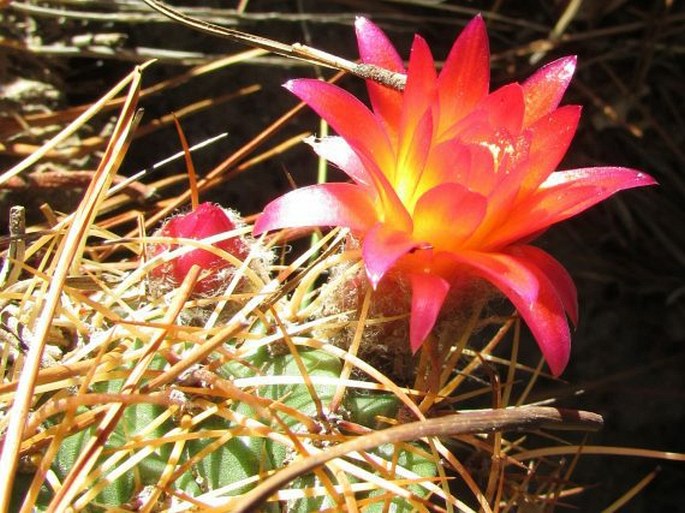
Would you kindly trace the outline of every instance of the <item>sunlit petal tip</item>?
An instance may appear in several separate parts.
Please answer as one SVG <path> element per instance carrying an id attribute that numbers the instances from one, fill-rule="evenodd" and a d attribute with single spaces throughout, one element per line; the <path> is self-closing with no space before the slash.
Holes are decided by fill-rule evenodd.
<path id="1" fill-rule="evenodd" d="M 299 78 L 295 79 L 291 79 L 282 84 L 284 88 L 297 96 L 302 100 L 308 103 L 308 96 L 314 94 L 323 89 L 332 89 L 337 90 L 338 88 L 327 82 L 319 79 L 307 78 Z"/>
<path id="2" fill-rule="evenodd" d="M 291 79 L 287 81 L 282 85 L 284 88 L 297 96 L 300 96 L 301 92 L 305 92 L 311 88 L 316 88 L 318 84 L 325 86 L 326 82 L 317 79 L 303 78 L 296 79 Z"/>
<path id="3" fill-rule="evenodd" d="M 660 185 L 658 181 L 655 178 L 648 174 L 637 170 L 635 170 L 636 175 L 635 180 L 639 182 L 636 186 L 643 186 Z"/>
<path id="4" fill-rule="evenodd" d="M 370 20 L 364 17 L 357 17 L 355 20 L 355 30 L 361 59 L 364 63 L 375 64 L 391 71 L 403 71 L 404 68 L 402 59 L 385 33 L 375 24 Z"/>
<path id="5" fill-rule="evenodd" d="M 322 138 L 312 136 L 305 138 L 304 142 L 312 147 L 315 153 L 343 171 L 356 183 L 368 187 L 372 187 L 373 182 L 373 178 L 359 157 L 350 146 L 346 140 L 338 136 L 329 136 Z"/>
<path id="6" fill-rule="evenodd" d="M 650 175 L 642 171 L 629 168 L 610 166 L 574 169 L 552 173 L 542 185 L 545 187 L 549 187 L 561 184 L 569 184 L 571 183 L 597 187 L 598 190 L 607 191 L 611 191 L 608 195 L 618 191 L 626 189 L 652 185 L 658 185 L 658 182 Z"/>
<path id="7" fill-rule="evenodd" d="M 577 61 L 576 55 L 570 55 L 556 60 L 540 68 L 523 83 L 523 87 L 526 101 L 526 125 L 533 122 L 542 116 L 553 111 L 559 104 L 575 72 Z"/>
<path id="8" fill-rule="evenodd" d="M 486 32 L 486 25 L 482 13 L 478 13 L 467 23 L 462 33 L 462 34 L 466 32 L 467 34 L 473 31 L 477 31 Z"/>
<path id="9" fill-rule="evenodd" d="M 367 18 L 363 16 L 356 16 L 354 23 L 355 29 L 358 35 L 362 34 L 366 31 L 377 26 Z"/>
<path id="10" fill-rule="evenodd" d="M 568 55 L 555 60 L 538 69 L 538 73 L 542 73 L 553 76 L 555 80 L 562 82 L 568 83 L 574 74 L 577 66 L 577 55 Z"/>
<path id="11" fill-rule="evenodd" d="M 409 277 L 411 282 L 412 290 L 412 300 L 410 324 L 410 346 L 413 354 L 417 351 L 426 339 L 434 327 L 443 304 L 450 288 L 449 282 L 438 276 L 426 273 L 412 273 Z"/>
<path id="12" fill-rule="evenodd" d="M 476 48 L 479 53 L 486 53 L 489 57 L 489 42 L 487 32 L 486 24 L 482 14 L 479 13 L 468 22 L 456 40 L 463 45 L 473 45 L 475 50 Z"/>

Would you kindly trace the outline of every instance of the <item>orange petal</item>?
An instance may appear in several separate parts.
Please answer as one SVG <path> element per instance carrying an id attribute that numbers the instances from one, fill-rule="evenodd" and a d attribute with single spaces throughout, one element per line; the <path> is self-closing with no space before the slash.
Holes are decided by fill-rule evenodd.
<path id="1" fill-rule="evenodd" d="M 523 91 L 520 85 L 516 83 L 511 83 L 500 88 L 483 99 L 470 114 L 455 127 L 453 133 L 468 142 L 474 143 L 487 142 L 493 139 L 493 134 L 499 131 L 505 131 L 515 136 L 521 132 L 525 108 L 524 104 Z"/>
<path id="2" fill-rule="evenodd" d="M 407 76 L 407 82 L 403 96 L 402 114 L 401 123 L 403 133 L 411 132 L 413 128 L 432 105 L 436 91 L 437 78 L 434 61 L 429 48 L 424 39 L 417 35 L 413 42 Z"/>
<path id="3" fill-rule="evenodd" d="M 425 193 L 417 202 L 413 217 L 414 221 L 414 234 L 417 239 L 429 241 L 438 251 L 457 251 L 463 242 L 477 229 L 485 214 L 487 206 L 487 200 L 479 194 L 471 192 L 461 185 L 453 183 L 447 183 L 439 185 Z"/>
<path id="4" fill-rule="evenodd" d="M 420 36 L 415 36 L 409 65 L 407 83 L 403 98 L 402 116 L 399 132 L 399 146 L 397 150 L 397 162 L 394 176 L 389 177 L 400 197 L 404 199 L 406 204 L 420 180 L 433 140 L 433 117 L 431 109 L 436 90 L 436 75 L 434 61 L 426 43 Z"/>
<path id="5" fill-rule="evenodd" d="M 413 128 L 403 135 L 402 147 L 398 156 L 394 179 L 394 189 L 405 205 L 409 206 L 417 188 L 420 186 L 432 145 L 433 119 L 431 111 L 427 110 L 422 117 Z"/>
<path id="6" fill-rule="evenodd" d="M 471 148 L 455 139 L 432 145 L 420 181 L 416 185 L 413 198 L 418 198 L 428 190 L 442 183 L 450 182 L 463 184 L 468 187 L 468 178 L 471 167 Z M 408 204 L 412 205 L 416 201 L 412 199 Z M 483 149 L 489 156 L 489 151 Z M 492 170 L 492 161 L 490 157 L 491 168 Z"/>

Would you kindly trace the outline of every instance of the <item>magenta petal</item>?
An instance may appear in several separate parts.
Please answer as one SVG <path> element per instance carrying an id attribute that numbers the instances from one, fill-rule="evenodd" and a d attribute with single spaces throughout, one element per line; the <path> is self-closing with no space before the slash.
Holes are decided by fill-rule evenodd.
<path id="1" fill-rule="evenodd" d="M 388 270 L 392 267 L 398 259 L 420 245 L 411 238 L 410 234 L 392 229 L 383 223 L 378 223 L 367 232 L 363 242 L 362 253 L 367 275 L 373 287 L 375 288 Z"/>
<path id="2" fill-rule="evenodd" d="M 355 231 L 364 231 L 374 224 L 376 217 L 374 207 L 366 191 L 362 188 L 353 184 L 339 183 L 329 183 L 301 188 L 291 191 L 269 203 L 254 225 L 253 233 L 257 235 L 270 230 L 285 228 L 312 227 L 321 226 L 340 226 L 349 228 Z"/>
<path id="3" fill-rule="evenodd" d="M 469 252 L 454 256 L 464 263 L 474 268 L 475 272 L 492 283 L 510 299 L 530 329 L 540 348 L 553 374 L 557 376 L 562 373 L 568 362 L 570 354 L 570 333 L 563 305 L 555 287 L 544 273 L 534 265 L 530 265 L 525 259 L 519 259 L 514 256 L 502 254 Z"/>
<path id="4" fill-rule="evenodd" d="M 561 100 L 575 71 L 577 60 L 575 56 L 568 56 L 552 62 L 541 68 L 524 82 L 523 87 L 526 109 L 524 125 L 527 126 L 546 114 L 550 113 L 557 107 Z"/>
<path id="5" fill-rule="evenodd" d="M 412 289 L 412 299 L 410 325 L 410 344 L 413 354 L 418 350 L 430 333 L 435 324 L 450 287 L 447 281 L 436 275 L 424 273 L 412 273 L 409 275 Z"/>
<path id="6" fill-rule="evenodd" d="M 360 55 L 363 62 L 376 65 L 393 72 L 404 72 L 404 65 L 402 59 L 390 41 L 382 30 L 367 18 L 359 17 L 355 21 L 355 28 Z"/>
<path id="7" fill-rule="evenodd" d="M 440 113 L 440 132 L 459 121 L 488 93 L 490 74 L 489 51 L 488 39 L 484 22 L 481 16 L 476 16 L 464 29 L 455 42 L 446 60 L 439 77 Z"/>
<path id="8" fill-rule="evenodd" d="M 393 170 L 396 160 L 388 139 L 376 116 L 362 103 L 355 97 L 340 88 L 319 80 L 302 79 L 288 81 L 284 86 L 307 103 L 343 137 L 361 160 L 379 195 L 382 207 L 388 215 L 397 219 L 398 223 L 411 223 L 406 210 L 383 174 L 384 170 Z"/>
<path id="9" fill-rule="evenodd" d="M 577 291 L 574 283 L 570 275 L 567 271 L 559 262 L 546 252 L 536 247 L 527 245 L 518 245 L 510 248 L 507 252 L 517 257 L 527 259 L 530 264 L 535 266 L 547 277 L 557 293 L 564 306 L 566 312 L 575 327 L 578 323 L 578 308 Z"/>
<path id="10" fill-rule="evenodd" d="M 393 72 L 404 73 L 404 62 L 382 30 L 366 18 L 356 18 L 355 26 L 360 55 L 362 62 L 368 64 L 372 64 Z M 393 131 L 399 126 L 399 122 L 402 98 L 402 94 L 387 87 L 372 81 L 366 81 L 369 95 L 374 112 L 383 119 L 388 130 Z"/>
<path id="11" fill-rule="evenodd" d="M 284 86 L 306 103 L 331 125 L 334 130 L 348 142 L 353 149 L 362 155 L 376 162 L 381 169 L 391 166 L 394 161 L 390 143 L 383 129 L 374 115 L 360 100 L 346 91 L 334 85 L 319 80 L 309 79 L 289 80 Z"/>

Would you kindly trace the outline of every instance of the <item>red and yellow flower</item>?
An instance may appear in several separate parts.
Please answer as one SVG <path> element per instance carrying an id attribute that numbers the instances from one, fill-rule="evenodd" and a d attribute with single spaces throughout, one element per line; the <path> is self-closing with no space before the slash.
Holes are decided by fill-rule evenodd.
<path id="1" fill-rule="evenodd" d="M 408 76 L 402 93 L 369 81 L 368 88 L 372 109 L 339 87 L 313 79 L 290 80 L 285 87 L 310 105 L 339 135 L 309 142 L 317 153 L 345 172 L 353 183 L 327 183 L 294 190 L 269 203 L 255 225 L 255 234 L 282 228 L 326 226 L 348 227 L 361 241 L 366 274 L 374 288 L 391 269 L 406 277 L 412 288 L 410 346 L 416 352 L 432 330 L 449 291 L 469 275 L 488 280 L 510 299 L 533 333 L 552 372 L 558 376 L 567 364 L 570 352 L 570 334 L 567 317 L 575 324 L 578 317 L 576 290 L 570 275 L 555 258 L 529 243 L 550 226 L 580 213 L 620 190 L 656 183 L 651 177 L 638 171 L 614 166 L 555 171 L 570 144 L 580 117 L 580 106 L 558 106 L 575 70 L 576 57 L 564 57 L 543 67 L 523 83 L 511 83 L 489 93 L 489 47 L 483 19 L 475 17 L 457 38 L 439 74 L 426 42 L 416 35 L 407 68 L 383 32 L 366 18 L 357 19 L 356 32 L 362 61 Z"/>

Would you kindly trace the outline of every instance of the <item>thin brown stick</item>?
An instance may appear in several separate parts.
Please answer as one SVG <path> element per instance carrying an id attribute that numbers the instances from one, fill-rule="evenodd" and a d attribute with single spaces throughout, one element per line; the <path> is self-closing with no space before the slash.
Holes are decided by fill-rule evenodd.
<path id="1" fill-rule="evenodd" d="M 550 407 L 519 407 L 508 409 L 473 411 L 408 423 L 382 430 L 358 437 L 292 463 L 283 470 L 273 475 L 244 496 L 231 510 L 234 513 L 246 513 L 257 510 L 270 496 L 296 478 L 332 460 L 354 452 L 367 451 L 388 443 L 404 442 L 428 437 L 529 430 L 541 428 L 583 430 L 599 430 L 604 422 L 601 416 L 591 412 L 561 409 Z M 226 510 L 224 506 L 207 511 L 217 512 Z"/>
<path id="2" fill-rule="evenodd" d="M 260 36 L 213 24 L 187 15 L 169 6 L 158 0 L 142 0 L 151 8 L 177 22 L 199 31 L 250 46 L 267 50 L 276 54 L 347 72 L 360 78 L 374 81 L 396 90 L 403 90 L 406 83 L 406 75 L 390 71 L 374 65 L 362 63 L 358 64 L 320 50 L 298 43 L 286 44 Z"/>

